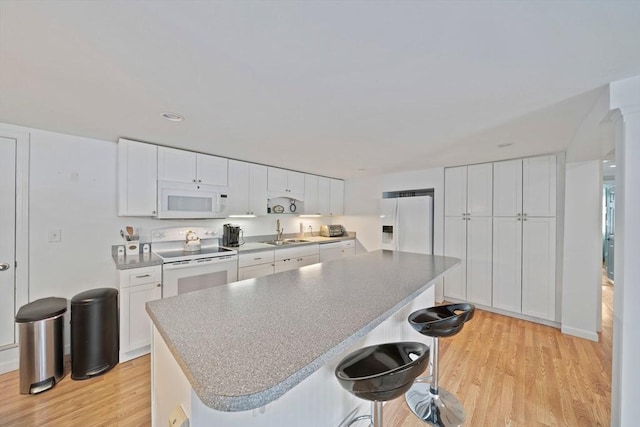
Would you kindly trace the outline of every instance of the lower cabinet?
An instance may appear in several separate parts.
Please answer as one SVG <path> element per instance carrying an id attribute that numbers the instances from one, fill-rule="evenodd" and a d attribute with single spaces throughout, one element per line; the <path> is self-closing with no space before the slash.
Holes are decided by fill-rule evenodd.
<path id="1" fill-rule="evenodd" d="M 319 244 L 309 244 L 275 250 L 275 271 L 276 273 L 295 269 L 320 262 L 319 253 Z"/>
<path id="2" fill-rule="evenodd" d="M 242 280 L 264 276 L 274 273 L 274 250 L 267 250 L 263 251 L 251 252 L 245 254 L 241 253 L 239 256 L 238 280 Z"/>
<path id="3" fill-rule="evenodd" d="M 119 277 L 120 293 L 120 346 L 119 361 L 123 362 L 140 356 L 149 353 L 150 345 L 151 322 L 145 308 L 146 302 L 162 298 L 161 265 L 152 267 L 138 268 L 126 270 L 120 270 Z"/>
<path id="4" fill-rule="evenodd" d="M 343 241 L 320 244 L 319 252 L 320 254 L 320 262 L 324 262 L 330 260 L 343 258 L 355 255 L 356 251 L 355 246 L 355 240 L 347 240 Z"/>
<path id="5" fill-rule="evenodd" d="M 556 219 L 547 217 L 528 217 L 524 219 L 510 217 L 494 218 L 493 269 L 493 307 L 552 321 L 556 321 L 555 306 L 555 291 L 556 287 L 555 272 Z"/>

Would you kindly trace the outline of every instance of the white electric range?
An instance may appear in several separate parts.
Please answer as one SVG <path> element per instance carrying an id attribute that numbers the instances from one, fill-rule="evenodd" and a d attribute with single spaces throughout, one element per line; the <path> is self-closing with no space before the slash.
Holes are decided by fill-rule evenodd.
<path id="1" fill-rule="evenodd" d="M 152 230 L 151 237 L 153 252 L 163 260 L 163 288 L 162 297 L 164 298 L 226 284 L 237 280 L 237 269 L 238 255 L 236 250 L 219 247 L 220 234 L 210 228 L 204 227 L 176 227 Z"/>

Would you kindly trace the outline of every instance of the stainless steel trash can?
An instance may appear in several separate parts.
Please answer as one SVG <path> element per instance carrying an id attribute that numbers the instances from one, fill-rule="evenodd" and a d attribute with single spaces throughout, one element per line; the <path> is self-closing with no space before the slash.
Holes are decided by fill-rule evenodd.
<path id="1" fill-rule="evenodd" d="M 19 330 L 19 381 L 21 394 L 36 394 L 51 388 L 64 377 L 64 349 L 63 330 L 64 326 L 63 317 L 67 309 L 67 300 L 63 298 L 50 297 L 36 300 L 21 307 L 15 317 Z"/>

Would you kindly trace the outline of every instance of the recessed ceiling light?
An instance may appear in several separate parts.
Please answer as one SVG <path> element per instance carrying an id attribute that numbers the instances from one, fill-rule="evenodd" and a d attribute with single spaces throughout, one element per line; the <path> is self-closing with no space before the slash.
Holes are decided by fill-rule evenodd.
<path id="1" fill-rule="evenodd" d="M 603 163 L 607 163 L 611 160 L 603 160 Z"/>
<path id="2" fill-rule="evenodd" d="M 617 166 L 614 164 L 609 165 L 610 168 L 614 168 Z"/>
<path id="3" fill-rule="evenodd" d="M 170 121 L 176 122 L 180 122 L 184 120 L 184 117 L 176 113 L 169 112 L 165 112 L 161 114 L 163 118 L 164 118 Z"/>
<path id="4" fill-rule="evenodd" d="M 498 145 L 499 148 L 504 148 L 514 145 L 514 143 L 503 143 Z"/>

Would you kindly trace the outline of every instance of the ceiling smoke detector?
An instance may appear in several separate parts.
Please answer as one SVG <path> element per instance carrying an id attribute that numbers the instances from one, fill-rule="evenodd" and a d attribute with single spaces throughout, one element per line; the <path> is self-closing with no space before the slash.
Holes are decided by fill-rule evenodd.
<path id="1" fill-rule="evenodd" d="M 176 113 L 169 112 L 165 112 L 161 114 L 162 117 L 170 121 L 176 122 L 180 122 L 184 120 L 184 117 Z"/>

